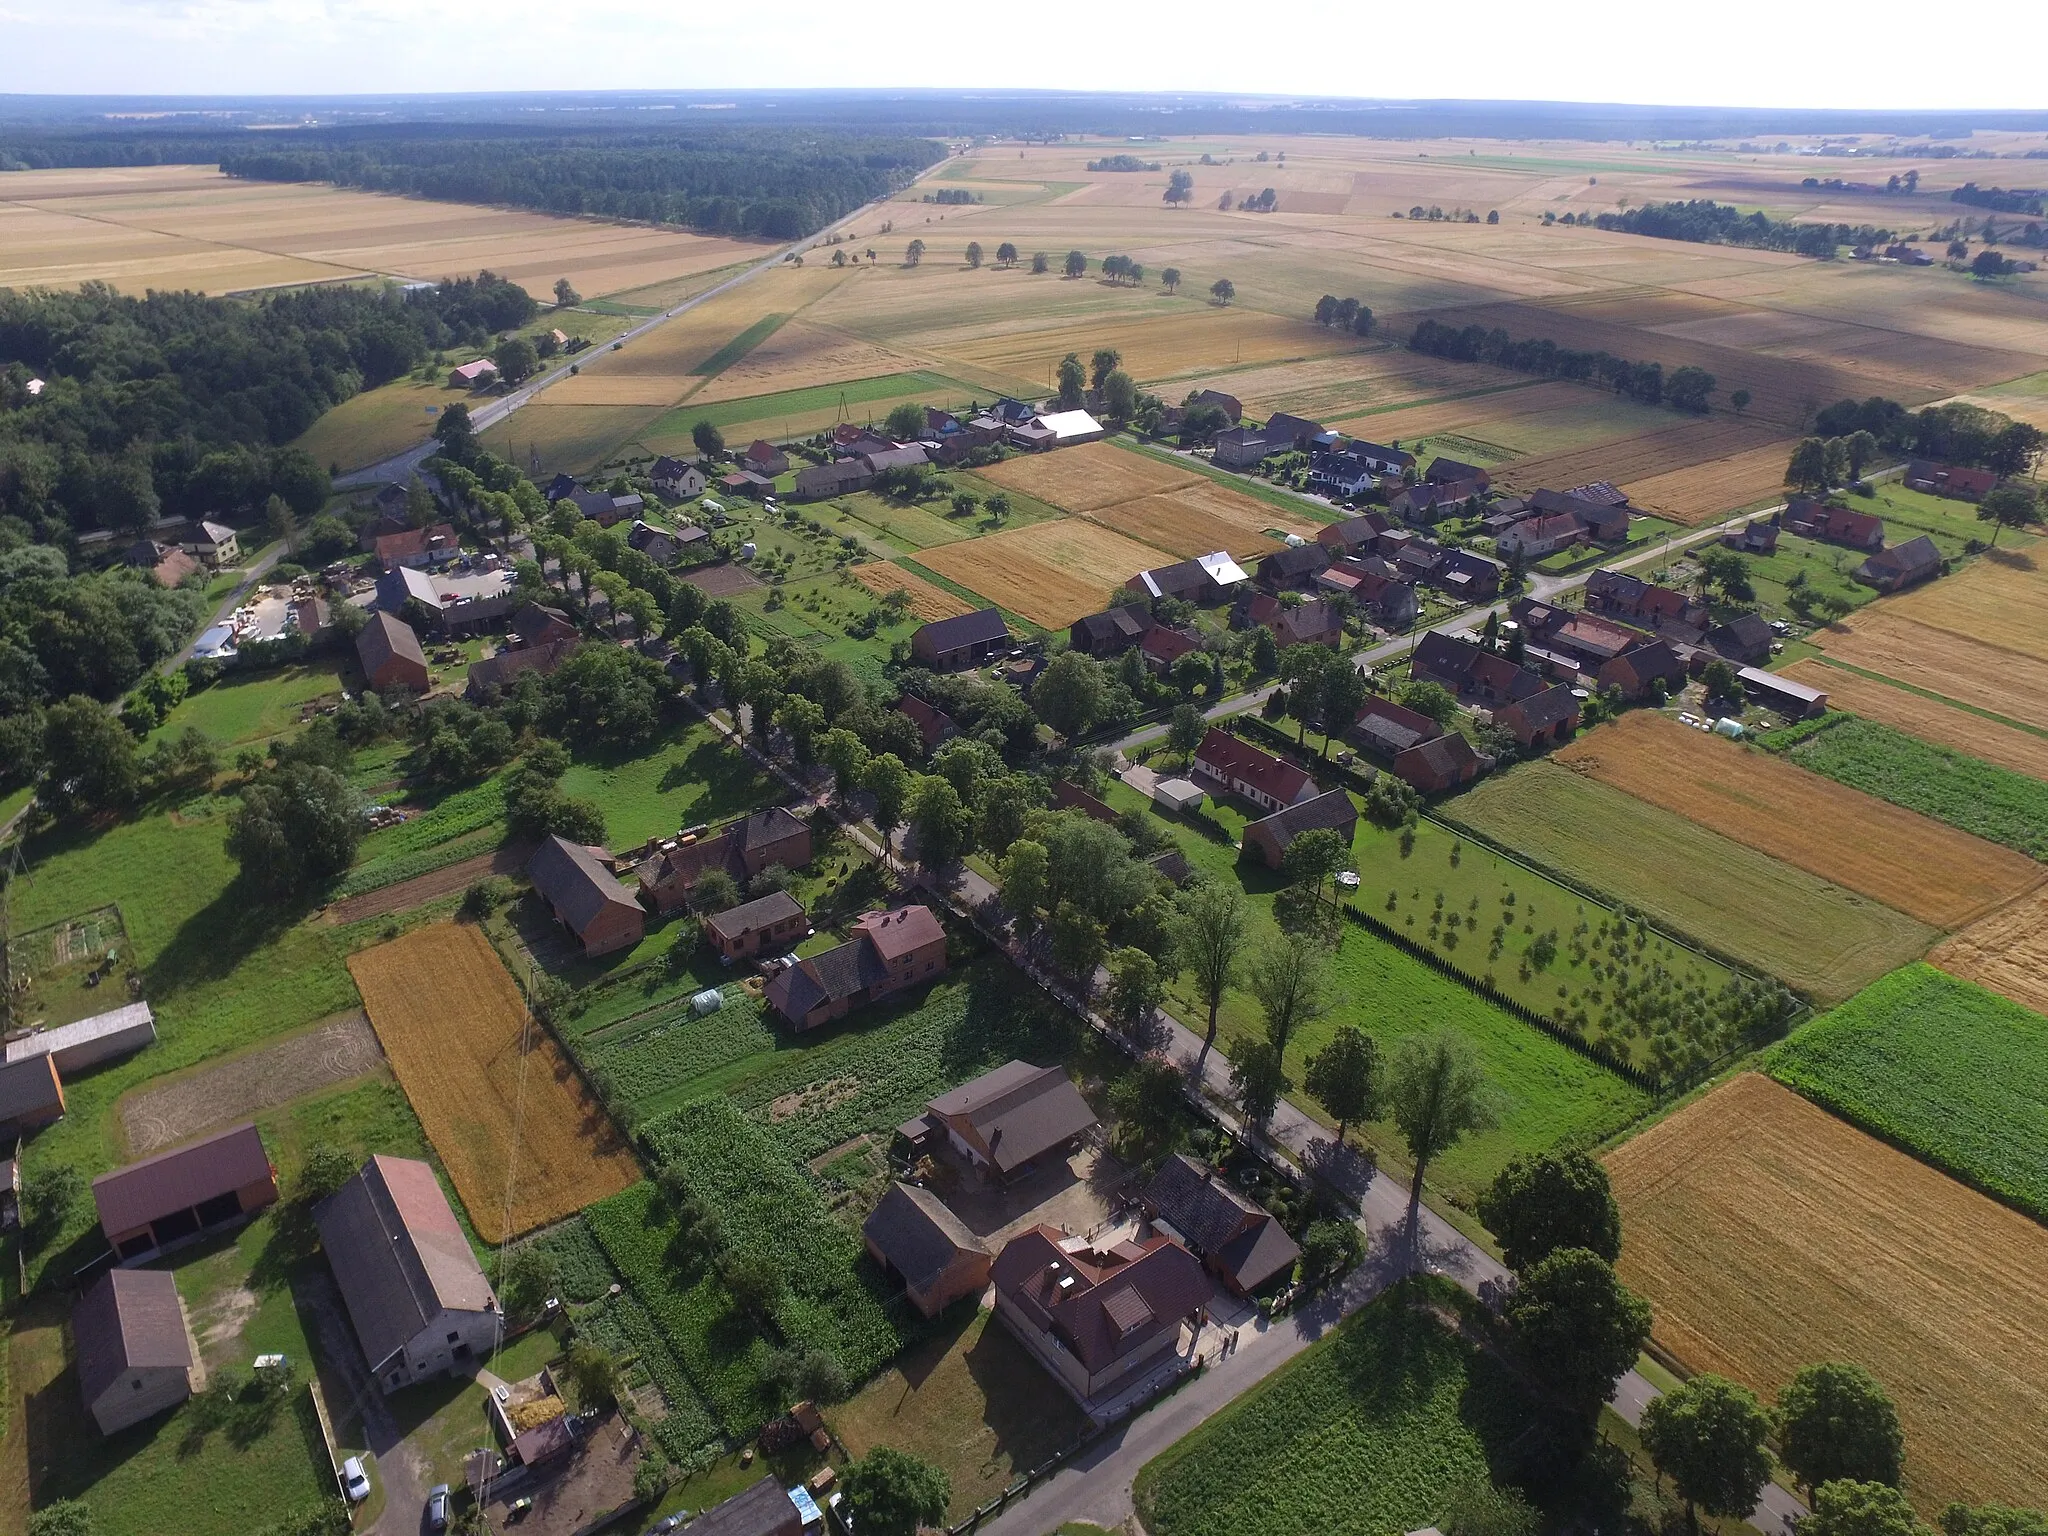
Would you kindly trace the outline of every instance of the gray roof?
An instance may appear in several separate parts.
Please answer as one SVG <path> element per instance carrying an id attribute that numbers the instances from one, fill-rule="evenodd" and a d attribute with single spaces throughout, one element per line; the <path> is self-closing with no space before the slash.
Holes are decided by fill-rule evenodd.
<path id="1" fill-rule="evenodd" d="M 690 1527 L 693 1536 L 801 1536 L 802 1520 L 792 1499 L 772 1471 L 752 1486 L 704 1512 Z"/>
<path id="2" fill-rule="evenodd" d="M 1328 829 L 1342 832 L 1356 825 L 1357 811 L 1348 794 L 1340 789 L 1333 789 L 1250 823 L 1245 830 L 1248 835 L 1253 827 L 1264 828 L 1283 852 L 1295 838 L 1311 830 Z"/>
<path id="3" fill-rule="evenodd" d="M 788 1015 L 798 1020 L 822 1003 L 847 998 L 886 979 L 888 970 L 866 934 L 809 958 L 784 973 Z"/>
<path id="4" fill-rule="evenodd" d="M 175 1280 L 170 1271 L 116 1268 L 105 1273 L 76 1306 L 72 1317 L 80 1389 L 88 1406 L 94 1402 L 127 1371 L 139 1369 L 190 1369 L 193 1359 Z"/>
<path id="5" fill-rule="evenodd" d="M 0 1065 L 0 1125 L 60 1105 L 63 1101 L 54 1064 L 46 1053 Z"/>
<path id="6" fill-rule="evenodd" d="M 1878 573 L 1893 572 L 1909 574 L 1939 567 L 1942 558 L 1938 548 L 1925 534 L 1906 542 L 1871 555 L 1865 563 L 1866 567 Z"/>
<path id="7" fill-rule="evenodd" d="M 1096 1125 L 1096 1118 L 1062 1067 L 1037 1067 L 1015 1060 L 928 1102 L 930 1110 L 939 1116 L 964 1118 L 980 1136 L 997 1169 L 1007 1172 Z"/>
<path id="8" fill-rule="evenodd" d="M 1264 1221 L 1249 1227 L 1216 1251 L 1216 1262 L 1245 1291 L 1255 1290 L 1277 1276 L 1290 1271 L 1301 1253 L 1300 1248 L 1279 1222 L 1268 1214 Z"/>
<path id="9" fill-rule="evenodd" d="M 601 863 L 598 852 L 552 834 L 535 850 L 526 870 L 535 887 L 580 936 L 607 906 L 623 906 L 642 911 L 632 893 Z"/>
<path id="10" fill-rule="evenodd" d="M 914 643 L 921 642 L 942 653 L 963 647 L 992 642 L 1007 643 L 1011 636 L 998 608 L 988 608 L 924 624 L 913 636 Z"/>
<path id="11" fill-rule="evenodd" d="M 919 443 L 866 453 L 863 457 L 871 470 L 878 473 L 892 468 L 917 466 L 929 463 L 929 457 Z"/>
<path id="12" fill-rule="evenodd" d="M 721 937 L 729 939 L 750 931 L 768 928 L 789 918 L 804 916 L 804 907 L 786 892 L 777 891 L 718 913 L 708 918 L 706 926 Z"/>
<path id="13" fill-rule="evenodd" d="M 440 606 L 440 598 L 426 572 L 415 567 L 394 566 L 379 578 L 377 584 L 378 599 L 388 610 L 395 611 L 407 600 L 415 600 L 438 612 Z"/>
<path id="14" fill-rule="evenodd" d="M 482 1312 L 494 1308 L 495 1297 L 430 1166 L 422 1161 L 378 1155 L 370 1159 L 349 1182 L 316 1209 L 315 1221 L 332 1270 L 369 1363 L 375 1370 L 445 1312 Z"/>
<path id="15" fill-rule="evenodd" d="M 940 1276 L 959 1253 L 984 1254 L 991 1252 L 931 1190 L 899 1182 L 893 1184 L 863 1225 L 863 1231 L 912 1290 L 921 1289 Z"/>
<path id="16" fill-rule="evenodd" d="M 1578 701 L 1567 684 L 1559 684 L 1505 707 L 1515 709 L 1532 729 L 1545 729 L 1567 720 L 1576 718 L 1580 711 Z"/>

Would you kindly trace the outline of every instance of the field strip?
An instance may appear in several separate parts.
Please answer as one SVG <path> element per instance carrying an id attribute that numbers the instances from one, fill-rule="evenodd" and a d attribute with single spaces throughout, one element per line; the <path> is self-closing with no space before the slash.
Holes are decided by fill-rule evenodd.
<path id="1" fill-rule="evenodd" d="M 1850 1360 L 1869 1368 L 1896 1400 L 1906 1434 L 1906 1491 L 1925 1517 L 1953 1499 L 1995 1500 L 2037 1508 L 2048 1498 L 2048 1276 L 2048 1229 L 1846 1124 L 1766 1077 L 1745 1073 L 1606 1155 L 1627 1236 L 1619 1267 L 1624 1281 L 1653 1304 L 1657 1339 L 1692 1370 L 1718 1372 L 1772 1396 L 1800 1366 L 1819 1360 Z"/>
<path id="2" fill-rule="evenodd" d="M 2048 728 L 2048 663 L 1890 614 L 1881 602 L 1837 626 L 1816 633 L 1814 640 L 1830 657 L 2029 726 Z"/>
<path id="3" fill-rule="evenodd" d="M 1936 745 L 1948 747 L 2002 767 L 2048 781 L 2048 733 L 2031 731 L 1872 676 L 1809 657 L 1782 669 L 1783 676 L 1828 692 L 1831 706 L 1890 726 Z"/>
<path id="4" fill-rule="evenodd" d="M 960 615 L 974 610 L 970 604 L 953 593 L 893 563 L 878 561 L 850 567 L 849 574 L 864 587 L 880 597 L 899 590 L 908 594 L 911 612 L 921 619 L 930 622 Z"/>
<path id="5" fill-rule="evenodd" d="M 1101 610 L 1130 575 L 1168 562 L 1161 552 L 1086 520 L 1056 519 L 923 551 L 911 568 L 941 577 L 1047 629 L 1066 628 L 1082 615 Z"/>
<path id="6" fill-rule="evenodd" d="M 2031 555 L 2007 551 L 1978 560 L 1956 575 L 1920 586 L 1885 602 L 1886 613 L 1963 637 L 1976 642 L 2048 662 L 2048 576 L 2035 567 Z"/>
<path id="7" fill-rule="evenodd" d="M 1985 917 L 1950 937 L 1930 954 L 1929 959 L 1940 968 L 1996 992 L 2036 1012 L 2048 1014 L 2048 887 L 2044 887 Z"/>
<path id="8" fill-rule="evenodd" d="M 1953 930 L 2048 879 L 2048 870 L 2026 857 L 1755 750 L 1687 728 L 1660 714 L 1642 709 L 1587 734 L 1555 754 L 1557 762 L 1934 925 Z"/>

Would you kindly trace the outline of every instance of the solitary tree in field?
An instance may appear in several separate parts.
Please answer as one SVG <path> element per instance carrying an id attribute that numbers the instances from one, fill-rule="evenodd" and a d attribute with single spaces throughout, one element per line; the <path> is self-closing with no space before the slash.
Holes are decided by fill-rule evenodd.
<path id="1" fill-rule="evenodd" d="M 1164 194 L 1164 201 L 1171 206 L 1178 206 L 1191 200 L 1194 184 L 1192 174 L 1184 169 L 1176 169 L 1170 173 L 1168 185 Z"/>
<path id="2" fill-rule="evenodd" d="M 1048 253 L 1042 252 L 1035 252 L 1031 260 L 1031 274 L 1036 275 L 1043 275 L 1050 270 L 1050 258 Z"/>
<path id="3" fill-rule="evenodd" d="M 907 267 L 918 267 L 925 250 L 925 243 L 919 238 L 913 238 L 906 248 L 904 264 Z"/>
<path id="4" fill-rule="evenodd" d="M 2038 508 L 2035 493 L 2021 485 L 2002 485 L 1986 494 L 1979 506 L 1978 519 L 1992 526 L 1991 544 L 1995 545 L 2000 531 L 2007 527 L 2024 527 L 2035 520 Z"/>
<path id="5" fill-rule="evenodd" d="M 725 443 L 721 432 L 717 426 L 708 420 L 701 420 L 691 428 L 693 443 L 699 453 L 708 458 L 718 458 L 725 453 Z"/>
<path id="6" fill-rule="evenodd" d="M 1902 1476 L 1903 1434 L 1896 1408 L 1877 1380 L 1864 1368 L 1853 1363 L 1825 1362 L 1804 1366 L 1778 1395 L 1779 1457 L 1808 1491 L 1837 1480 L 1898 1486 Z"/>
<path id="7" fill-rule="evenodd" d="M 1070 250 L 1065 257 L 1064 270 L 1067 277 L 1077 278 L 1085 274 L 1087 264 L 1087 259 L 1084 253 L 1078 250 Z"/>
<path id="8" fill-rule="evenodd" d="M 557 308 L 573 307 L 581 302 L 581 297 L 565 276 L 556 280 L 553 290 Z"/>
<path id="9" fill-rule="evenodd" d="M 1729 399 L 1734 412 L 1739 416 L 1745 412 L 1752 399 L 1751 393 L 1746 389 L 1739 388 L 1731 392 Z"/>
<path id="10" fill-rule="evenodd" d="M 996 255 L 996 260 L 999 267 L 1007 268 L 1015 265 L 1018 260 L 1018 250 L 1014 243 L 1005 241 L 999 244 Z"/>
<path id="11" fill-rule="evenodd" d="M 1248 938 L 1248 917 L 1241 891 L 1232 880 L 1212 879 L 1191 887 L 1180 899 L 1180 921 L 1176 936 L 1178 961 L 1190 973 L 1196 995 L 1208 1008 L 1205 1039 L 1191 1071 L 1194 1081 L 1200 1084 L 1207 1057 L 1216 1039 L 1221 1000 L 1237 977 L 1241 957 Z"/>
<path id="12" fill-rule="evenodd" d="M 1396 1049 L 1386 1077 L 1386 1097 L 1391 1116 L 1403 1136 L 1414 1166 L 1408 1221 L 1411 1237 L 1419 1232 L 1419 1212 L 1428 1164 L 1470 1131 L 1488 1128 L 1498 1120 L 1494 1096 L 1469 1040 L 1461 1034 L 1447 1031 L 1407 1036 Z"/>
<path id="13" fill-rule="evenodd" d="M 1621 1246 L 1621 1219 L 1603 1164 L 1583 1150 L 1519 1155 L 1510 1160 L 1479 1199 L 1478 1214 L 1500 1244 L 1507 1263 L 1517 1271 L 1526 1270 L 1561 1248 L 1581 1248 L 1612 1264 L 1618 1260 Z"/>
<path id="14" fill-rule="evenodd" d="M 1305 1087 L 1337 1121 L 1336 1144 L 1341 1151 L 1348 1126 L 1376 1115 L 1379 1095 L 1379 1063 L 1376 1043 L 1355 1025 L 1341 1025 L 1327 1044 L 1307 1060 Z"/>
<path id="15" fill-rule="evenodd" d="M 967 263 L 970 267 L 978 269 L 982 265 L 983 255 L 983 249 L 979 243 L 971 241 L 966 248 L 965 254 Z"/>
<path id="16" fill-rule="evenodd" d="M 1175 292 L 1181 280 L 1181 274 L 1179 269 L 1174 267 L 1166 267 L 1160 274 L 1162 285 L 1169 294 Z"/>
<path id="17" fill-rule="evenodd" d="M 1770 1414 L 1748 1389 L 1710 1373 L 1698 1375 L 1647 1405 L 1640 1427 L 1641 1440 L 1662 1473 L 1670 1477 L 1687 1504 L 1689 1520 L 1696 1531 L 1698 1509 L 1725 1519 L 1742 1519 L 1752 1512 L 1772 1469 L 1768 1440 L 1772 1426 Z"/>
<path id="18" fill-rule="evenodd" d="M 1213 298 L 1219 305 L 1227 306 L 1234 298 L 1236 290 L 1232 281 L 1226 278 L 1220 278 L 1211 285 L 1210 291 Z"/>

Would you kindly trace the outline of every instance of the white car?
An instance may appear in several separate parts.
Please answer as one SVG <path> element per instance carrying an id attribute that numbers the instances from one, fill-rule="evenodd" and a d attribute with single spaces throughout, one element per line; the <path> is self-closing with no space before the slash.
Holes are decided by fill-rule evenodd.
<path id="1" fill-rule="evenodd" d="M 351 1503 L 361 1503 L 370 1496 L 371 1487 L 363 1461 L 360 1457 L 350 1457 L 344 1461 L 342 1471 L 346 1492 Z"/>

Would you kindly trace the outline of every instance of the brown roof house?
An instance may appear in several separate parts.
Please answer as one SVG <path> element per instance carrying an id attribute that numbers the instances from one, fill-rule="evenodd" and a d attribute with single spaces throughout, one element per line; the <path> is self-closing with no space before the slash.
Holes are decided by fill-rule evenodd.
<path id="1" fill-rule="evenodd" d="M 1841 506 L 1826 504 L 1804 497 L 1793 497 L 1783 513 L 1783 527 L 1787 531 L 1801 536 L 1875 552 L 1884 546 L 1884 526 L 1880 517 Z"/>
<path id="2" fill-rule="evenodd" d="M 892 1185 L 862 1226 L 867 1251 L 880 1267 L 904 1283 L 909 1300 L 924 1317 L 933 1318 L 962 1297 L 978 1296 L 988 1283 L 994 1253 L 930 1190 L 898 1181 Z"/>
<path id="3" fill-rule="evenodd" d="M 1421 636 L 1411 657 L 1411 677 L 1419 681 L 1433 681 L 1445 687 L 1465 703 L 1479 702 L 1495 706 L 1527 698 L 1545 687 L 1539 677 L 1474 641 L 1431 631 Z"/>
<path id="4" fill-rule="evenodd" d="M 998 609 L 990 608 L 924 624 L 911 636 L 911 655 L 919 665 L 938 671 L 952 671 L 979 665 L 1010 649 L 1013 641 Z"/>
<path id="5" fill-rule="evenodd" d="M 322 1245 L 373 1375 L 385 1393 L 437 1375 L 460 1372 L 468 1362 L 487 1359 L 499 1339 L 502 1323 L 497 1300 L 429 1163 L 377 1154 L 313 1213 Z"/>
<path id="6" fill-rule="evenodd" d="M 804 1536 L 806 1526 L 796 1503 L 772 1471 L 741 1492 L 704 1511 L 690 1526 L 692 1536 Z"/>
<path id="7" fill-rule="evenodd" d="M 1393 758 L 1392 771 L 1419 792 L 1425 794 L 1440 793 L 1475 780 L 1490 764 L 1491 760 L 1478 754 L 1462 734 L 1448 733 L 1408 749 Z"/>
<path id="8" fill-rule="evenodd" d="M 952 1150 L 972 1164 L 1005 1179 L 1025 1170 L 1046 1154 L 1068 1148 L 1098 1121 L 1062 1066 L 1037 1067 L 1015 1059 L 928 1102 L 926 1125 L 943 1128 Z"/>
<path id="9" fill-rule="evenodd" d="M 411 627 L 388 613 L 373 612 L 357 637 L 358 656 L 368 684 L 373 691 L 382 692 L 395 687 L 422 693 L 426 692 L 431 684 L 426 658 L 417 636 Z"/>
<path id="10" fill-rule="evenodd" d="M 558 835 L 551 835 L 537 847 L 526 869 L 535 889 L 583 947 L 587 956 L 599 956 L 633 946 L 644 936 L 646 913 L 632 893 L 607 868 L 608 855 L 602 850 L 573 843 Z"/>
<path id="11" fill-rule="evenodd" d="M 245 1123 L 188 1145 L 131 1164 L 93 1179 L 92 1190 L 103 1233 L 121 1260 L 136 1258 L 265 1208 L 278 1199 L 275 1174 L 253 1123 Z"/>
<path id="12" fill-rule="evenodd" d="M 1233 793 L 1271 813 L 1315 797 L 1318 792 L 1312 777 L 1298 766 L 1260 750 L 1217 728 L 1208 729 L 1194 756 L 1189 776 L 1208 791 Z"/>
<path id="13" fill-rule="evenodd" d="M 1222 1181 L 1207 1164 L 1178 1153 L 1168 1157 L 1140 1197 L 1143 1209 L 1156 1228 L 1183 1244 L 1237 1295 L 1248 1295 L 1275 1280 L 1289 1276 L 1301 1250 L 1270 1213 Z"/>
<path id="14" fill-rule="evenodd" d="M 1247 857 L 1255 852 L 1270 869 L 1280 869 L 1287 851 L 1298 837 L 1311 830 L 1333 830 L 1348 847 L 1356 833 L 1357 811 L 1348 794 L 1341 789 L 1327 791 L 1248 824 L 1243 830 L 1242 847 Z"/>
<path id="15" fill-rule="evenodd" d="M 1199 1260 L 1164 1234 L 1122 1242 L 1102 1253 L 1052 1227 L 1040 1224 L 1009 1240 L 992 1268 L 997 1316 L 1080 1403 L 1137 1379 L 1178 1352 L 1182 1325 L 1204 1317 L 1212 1288 Z"/>
<path id="16" fill-rule="evenodd" d="M 660 914 L 670 914 L 686 905 L 689 891 L 712 869 L 724 869 L 743 885 L 773 865 L 793 871 L 812 862 L 812 841 L 809 826 L 783 807 L 771 807 L 732 821 L 706 834 L 683 833 L 674 838 L 652 840 L 632 855 L 641 894 Z"/>
<path id="17" fill-rule="evenodd" d="M 1492 710 L 1492 723 L 1509 731 L 1523 748 L 1562 744 L 1570 740 L 1579 722 L 1581 712 L 1579 700 L 1569 685 L 1559 684 L 1526 698 Z"/>
<path id="18" fill-rule="evenodd" d="M 184 1402 L 205 1380 L 197 1365 L 186 1318 L 174 1277 L 170 1271 L 114 1268 L 100 1277 L 74 1308 L 72 1321 L 79 1385 L 84 1402 L 103 1435 L 109 1436 Z"/>
<path id="19" fill-rule="evenodd" d="M 1345 734 L 1346 739 L 1380 761 L 1391 762 L 1399 753 L 1444 734 L 1443 727 L 1430 717 L 1384 698 L 1373 697 L 1366 700 L 1353 725 Z"/>
<path id="20" fill-rule="evenodd" d="M 1943 560 L 1939 550 L 1927 536 L 1920 535 L 1902 544 L 1871 554 L 1855 571 L 1856 577 L 1884 593 L 1892 593 L 1939 575 L 1943 568 Z"/>
<path id="21" fill-rule="evenodd" d="M 805 909 L 789 894 L 777 891 L 714 915 L 705 920 L 705 932 L 722 957 L 729 962 L 745 959 L 769 949 L 781 949 L 809 935 L 810 927 Z"/>
<path id="22" fill-rule="evenodd" d="M 0 1135 L 15 1137 L 26 1131 L 61 1119 L 65 1112 L 64 1094 L 55 1060 L 51 1055 L 32 1056 L 0 1066 Z"/>
<path id="23" fill-rule="evenodd" d="M 1945 497 L 1977 501 L 1998 485 L 1999 476 L 1993 471 L 1921 460 L 1910 461 L 1904 476 L 1904 483 L 1908 488 Z"/>
<path id="24" fill-rule="evenodd" d="M 892 911 L 868 913 L 854 923 L 855 935 L 848 943 L 810 957 L 777 973 L 766 988 L 766 1000 L 798 1030 L 807 1030 L 845 1016 L 849 1011 L 946 972 L 948 964 L 945 931 L 928 906 L 910 905 Z"/>

